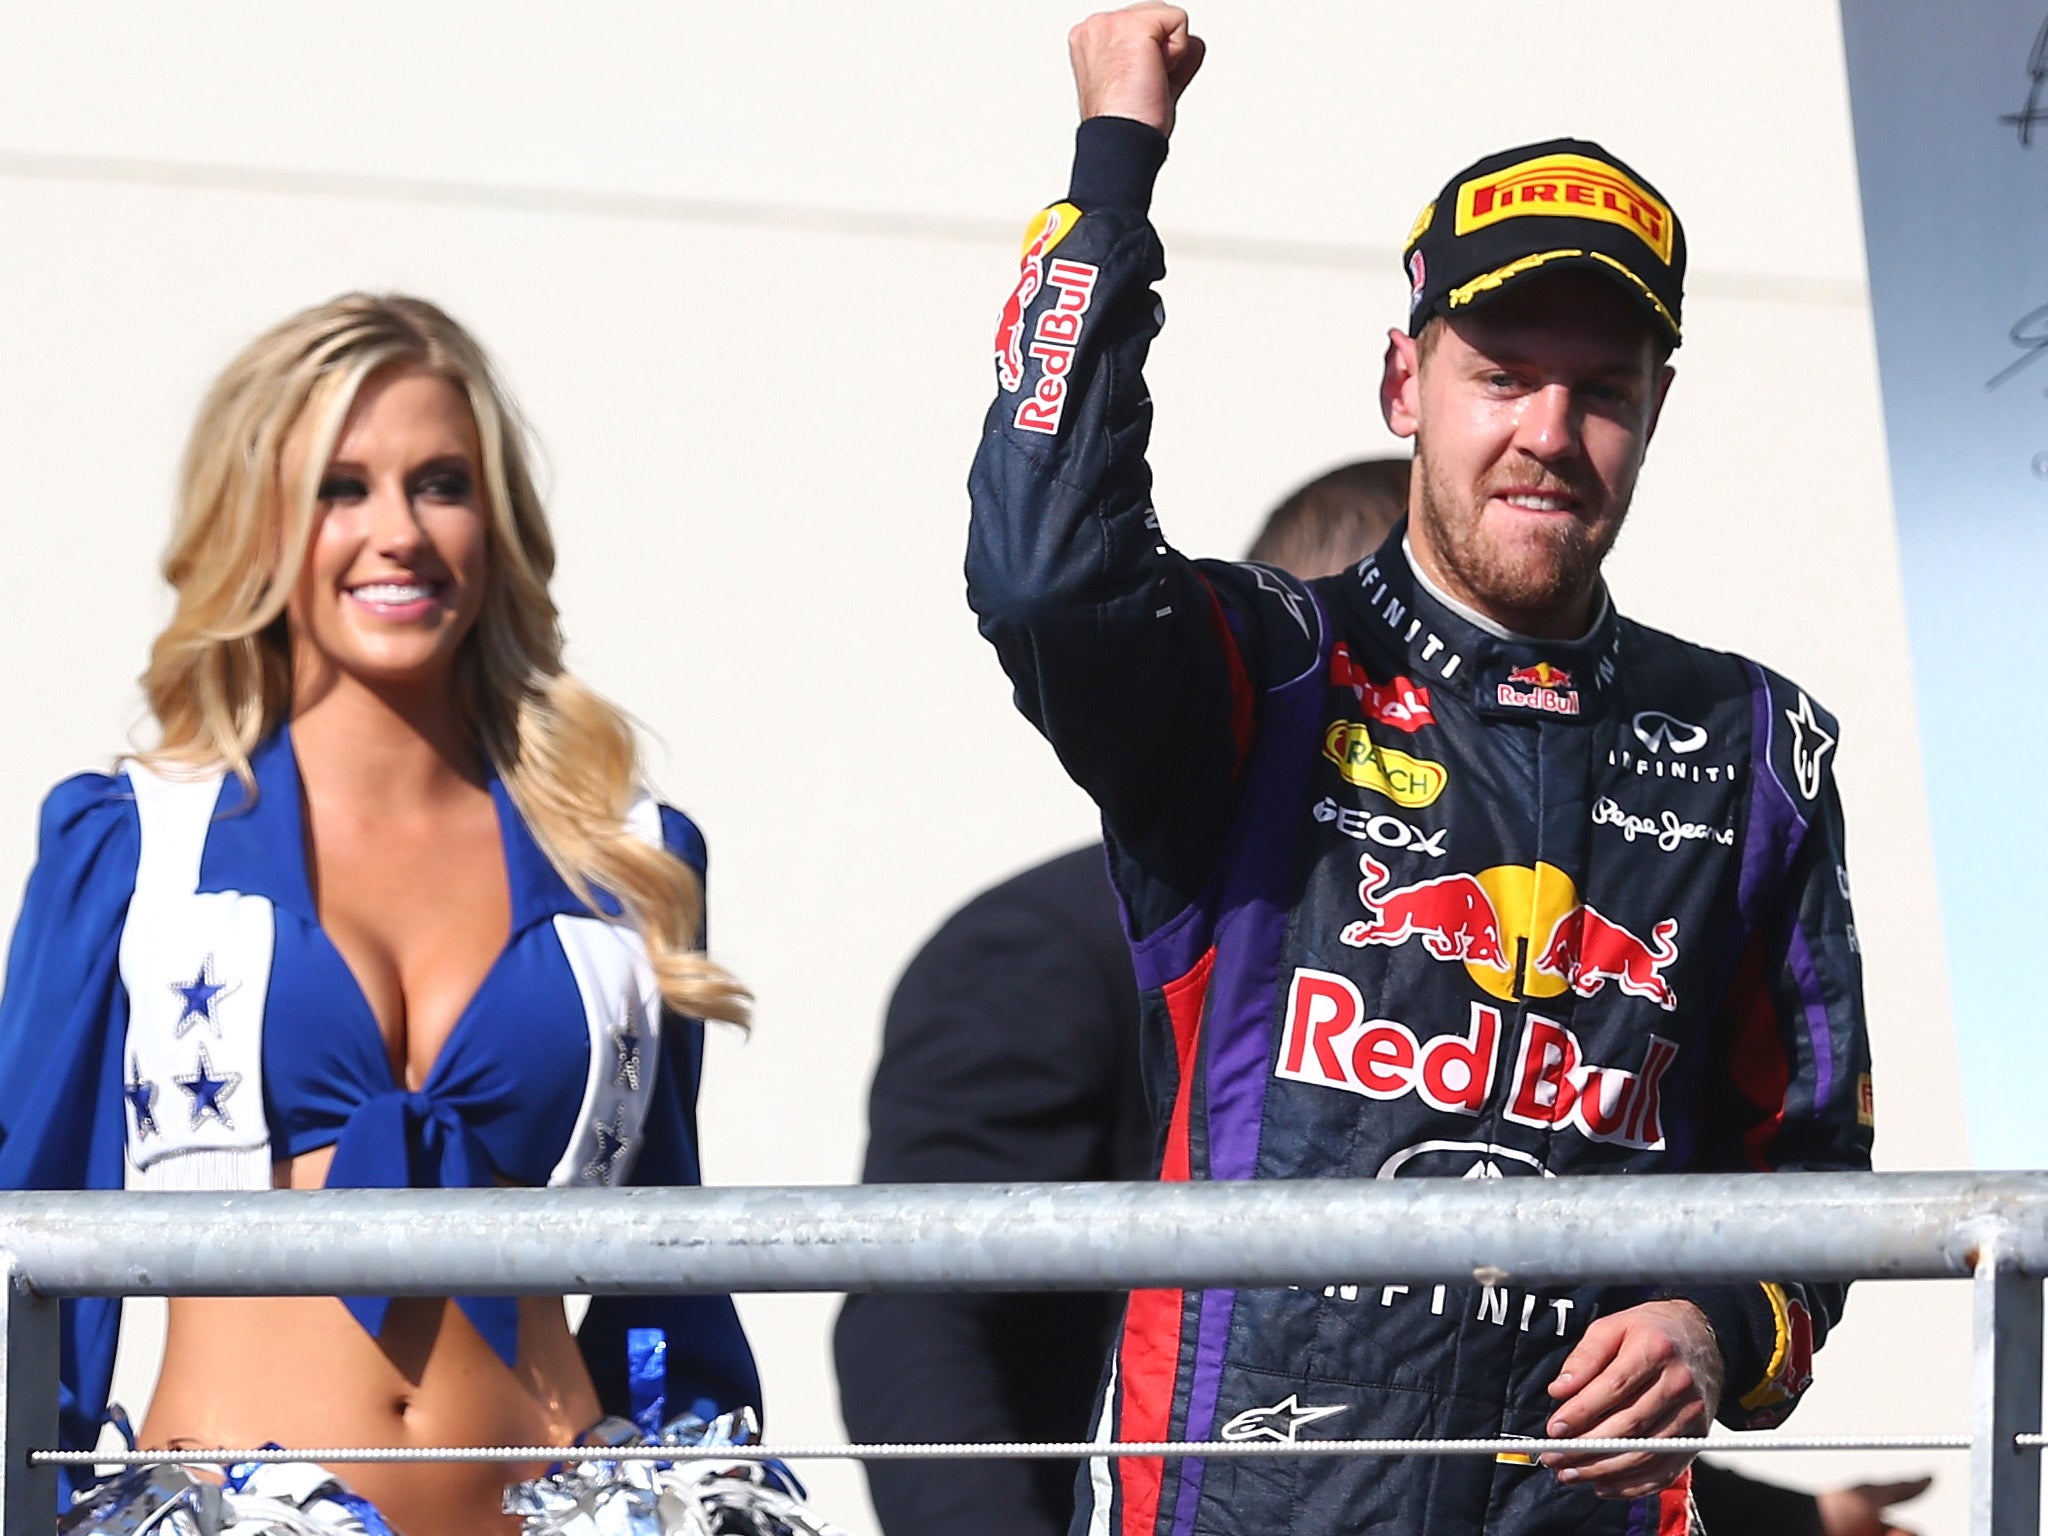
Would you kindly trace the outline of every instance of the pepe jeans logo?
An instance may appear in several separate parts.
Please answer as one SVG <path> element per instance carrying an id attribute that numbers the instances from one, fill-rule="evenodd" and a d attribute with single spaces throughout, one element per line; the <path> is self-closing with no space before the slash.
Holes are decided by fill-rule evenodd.
<path id="1" fill-rule="evenodd" d="M 1656 816 L 1643 816 L 1625 810 L 1610 798 L 1603 797 L 1593 805 L 1590 817 L 1592 824 L 1611 826 L 1619 830 L 1627 841 L 1634 842 L 1639 838 L 1651 839 L 1664 852 L 1674 851 L 1687 841 L 1711 841 L 1724 846 L 1733 845 L 1734 828 L 1719 829 L 1703 823 L 1684 821 L 1668 807 Z"/>

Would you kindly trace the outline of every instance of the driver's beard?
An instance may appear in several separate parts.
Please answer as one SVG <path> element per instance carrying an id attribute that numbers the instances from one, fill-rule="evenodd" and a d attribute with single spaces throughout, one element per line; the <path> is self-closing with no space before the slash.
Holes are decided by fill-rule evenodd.
<path id="1" fill-rule="evenodd" d="M 1619 529 L 1619 522 L 1597 533 L 1579 521 L 1561 519 L 1531 530 L 1543 541 L 1512 549 L 1489 537 L 1484 525 L 1484 508 L 1491 484 L 1479 486 L 1475 501 L 1464 501 L 1441 481 L 1421 440 L 1414 455 L 1418 497 L 1414 519 L 1424 527 L 1451 594 L 1510 628 L 1533 627 L 1533 621 L 1593 592 L 1600 566 Z"/>

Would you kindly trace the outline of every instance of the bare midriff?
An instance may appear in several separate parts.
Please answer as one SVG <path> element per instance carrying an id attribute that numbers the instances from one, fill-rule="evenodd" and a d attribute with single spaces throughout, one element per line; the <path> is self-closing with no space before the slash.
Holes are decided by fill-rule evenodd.
<path id="1" fill-rule="evenodd" d="M 449 1299 L 403 1298 L 393 1301 L 381 1337 L 372 1338 L 334 1298 L 187 1298 L 171 1300 L 161 1380 L 140 1433 L 144 1447 L 353 1446 L 566 1445 L 601 1416 L 596 1395 L 558 1297 L 520 1298 L 517 1359 L 509 1368 Z M 333 1469 L 350 1486 L 377 1505 L 402 1536 L 505 1536 L 517 1523 L 500 1511 L 505 1484 L 542 1473 L 546 1463 L 350 1463 Z M 333 1150 L 326 1147 L 274 1167 L 277 1187 L 321 1188 Z"/>

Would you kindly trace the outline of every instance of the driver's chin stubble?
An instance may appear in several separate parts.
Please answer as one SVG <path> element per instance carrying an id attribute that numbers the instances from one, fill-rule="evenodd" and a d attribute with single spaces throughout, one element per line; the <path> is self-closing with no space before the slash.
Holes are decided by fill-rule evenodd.
<path id="1" fill-rule="evenodd" d="M 1589 596 L 1613 533 L 1601 541 L 1581 522 L 1561 519 L 1522 527 L 1523 538 L 1512 543 L 1487 526 L 1484 493 L 1476 505 L 1465 505 L 1444 490 L 1426 462 L 1421 467 L 1418 518 L 1454 595 L 1515 628 L 1515 618 L 1537 619 Z"/>

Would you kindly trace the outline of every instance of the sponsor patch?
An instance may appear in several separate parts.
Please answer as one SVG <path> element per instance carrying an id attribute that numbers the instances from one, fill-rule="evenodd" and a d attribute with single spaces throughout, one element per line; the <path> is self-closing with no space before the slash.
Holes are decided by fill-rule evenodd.
<path id="1" fill-rule="evenodd" d="M 1265 1440 L 1289 1444 L 1295 1443 L 1299 1431 L 1305 1426 L 1344 1411 L 1343 1405 L 1304 1407 L 1299 1402 L 1298 1394 L 1292 1394 L 1272 1406 L 1248 1409 L 1232 1417 L 1221 1429 L 1220 1438 L 1225 1441 L 1238 1442 Z"/>
<path id="2" fill-rule="evenodd" d="M 1612 981 L 1622 993 L 1652 1001 L 1667 1012 L 1676 1010 L 1678 1002 L 1675 991 L 1661 973 L 1677 956 L 1677 918 L 1666 918 L 1653 925 L 1647 943 L 1622 925 L 1603 916 L 1589 904 L 1583 904 L 1560 920 L 1535 969 L 1559 978 L 1581 997 L 1591 997 Z"/>
<path id="3" fill-rule="evenodd" d="M 1484 1004 L 1472 1004 L 1470 1028 L 1463 1036 L 1445 1034 L 1423 1041 L 1406 1025 L 1395 1020 L 1366 1018 L 1362 998 L 1353 982 L 1338 974 L 1298 967 L 1290 985 L 1277 1077 L 1320 1085 L 1387 1102 L 1414 1094 L 1432 1109 L 1474 1117 L 1484 1113 L 1494 1086 L 1501 1026 L 1500 1011 Z"/>
<path id="4" fill-rule="evenodd" d="M 1426 832 L 1399 818 L 1385 813 L 1371 813 L 1361 808 L 1339 805 L 1333 798 L 1325 797 L 1312 809 L 1313 818 L 1320 824 L 1334 824 L 1340 833 L 1357 841 L 1369 841 L 1390 850 L 1415 852 L 1433 858 L 1442 858 L 1447 853 L 1442 843 L 1449 829 L 1441 828 Z"/>
<path id="5" fill-rule="evenodd" d="M 1462 236 L 1512 217 L 1525 216 L 1573 217 L 1610 223 L 1634 233 L 1667 266 L 1673 257 L 1675 222 L 1667 205 L 1630 177 L 1613 167 L 1575 154 L 1557 153 L 1532 158 L 1462 183 L 1457 190 L 1454 231 Z"/>
<path id="6" fill-rule="evenodd" d="M 1797 786 L 1802 796 L 1810 801 L 1817 797 L 1820 789 L 1824 757 L 1836 744 L 1836 738 L 1828 733 L 1815 716 L 1809 697 L 1803 691 L 1798 695 L 1798 709 L 1785 711 L 1785 717 L 1792 727 L 1791 756 Z"/>
<path id="7" fill-rule="evenodd" d="M 1576 1128 L 1592 1140 L 1647 1150 L 1661 1150 L 1665 1144 L 1661 1121 L 1661 1080 L 1680 1049 L 1674 1042 L 1649 1034 L 1641 1067 L 1634 1072 L 1586 1063 L 1576 1036 L 1568 1027 L 1533 1013 L 1528 1015 L 1518 1055 L 1513 1088 L 1504 1115 L 1513 1122 L 1534 1127 Z"/>
<path id="8" fill-rule="evenodd" d="M 1419 212 L 1404 243 L 1404 247 L 1413 245 L 1431 225 L 1436 209 L 1436 202 L 1433 200 L 1423 206 Z"/>
<path id="9" fill-rule="evenodd" d="M 1485 1285 L 1470 1293 L 1475 1304 L 1471 1320 L 1518 1331 L 1565 1337 L 1572 1327 L 1576 1299 L 1532 1292 L 1514 1292 L 1501 1285 Z M 1426 1305 L 1430 1315 L 1440 1317 L 1455 1308 L 1461 1312 L 1464 1296 L 1453 1297 L 1447 1284 L 1417 1285 L 1397 1282 L 1380 1284 L 1333 1284 L 1322 1287 L 1321 1296 L 1327 1300 L 1414 1312 Z M 1529 1458 L 1502 1452 L 1495 1459 L 1513 1464 L 1529 1464 Z"/>
<path id="10" fill-rule="evenodd" d="M 1776 1329 L 1775 1347 L 1763 1381 L 1740 1399 L 1740 1406 L 1752 1414 L 1750 1427 L 1769 1428 L 1782 1421 L 1812 1380 L 1813 1331 L 1811 1317 L 1805 1306 L 1777 1283 L 1764 1283 L 1762 1288 L 1773 1310 Z"/>
<path id="11" fill-rule="evenodd" d="M 1495 690 L 1500 705 L 1532 709 L 1564 716 L 1577 716 L 1582 706 L 1570 672 L 1542 660 L 1532 666 L 1513 668 Z"/>
<path id="12" fill-rule="evenodd" d="M 1635 714 L 1632 721 L 1632 730 L 1647 752 L 1656 754 L 1666 750 L 1674 754 L 1688 754 L 1705 747 L 1709 738 L 1706 729 L 1661 711 L 1643 711 Z"/>
<path id="13" fill-rule="evenodd" d="M 1039 311 L 1026 356 L 1040 365 L 1037 385 L 1020 403 L 1013 419 L 1017 429 L 1053 435 L 1058 432 L 1068 394 L 1068 378 L 1100 270 L 1092 264 L 1053 259 L 1045 269 L 1045 284 L 1054 290 L 1054 300 Z"/>
<path id="14" fill-rule="evenodd" d="M 1423 1038 L 1401 1021 L 1367 1017 L 1361 993 L 1347 977 L 1298 967 L 1290 984 L 1275 1076 L 1387 1102 L 1413 1096 L 1440 1112 L 1479 1118 L 1494 1102 L 1503 1025 L 1500 1010 L 1486 1004 L 1472 1003 L 1467 1032 Z M 1591 1140 L 1646 1150 L 1662 1149 L 1661 1082 L 1680 1049 L 1674 1042 L 1649 1034 L 1641 1066 L 1633 1071 L 1588 1063 L 1572 1029 L 1534 1013 L 1528 1014 L 1502 1112 L 1510 1122 L 1538 1128 L 1576 1130 Z"/>
<path id="15" fill-rule="evenodd" d="M 1332 650 L 1330 680 L 1333 685 L 1350 688 L 1367 718 L 1411 734 L 1426 725 L 1437 724 L 1431 709 L 1428 688 L 1415 685 L 1407 676 L 1397 676 L 1383 683 L 1375 681 L 1352 657 L 1346 645 L 1340 641 Z"/>
<path id="16" fill-rule="evenodd" d="M 1358 787 L 1370 789 L 1412 810 L 1430 805 L 1441 795 L 1448 782 L 1448 771 L 1442 763 L 1415 757 L 1396 749 L 1375 744 L 1362 724 L 1338 720 L 1327 729 L 1323 755 L 1337 767 L 1344 780 Z"/>
<path id="17" fill-rule="evenodd" d="M 1026 310 L 1043 285 L 1044 259 L 1071 230 L 1082 215 L 1072 204 L 1060 203 L 1039 212 L 1027 227 L 1021 254 L 1019 277 L 1000 313 L 993 346 L 1000 388 L 1014 394 L 1022 384 L 1024 369 L 1023 344 L 1023 321 Z"/>
<path id="18" fill-rule="evenodd" d="M 1615 827 L 1626 841 L 1649 840 L 1665 852 L 1675 851 L 1688 841 L 1709 841 L 1731 847 L 1735 836 L 1733 828 L 1716 828 L 1708 824 L 1683 820 L 1669 807 L 1651 815 L 1641 815 L 1624 809 L 1609 797 L 1601 797 L 1593 806 L 1590 816 L 1592 824 Z"/>
<path id="19" fill-rule="evenodd" d="M 1435 1139 L 1407 1146 L 1388 1157 L 1374 1176 L 1384 1179 L 1398 1177 L 1457 1177 L 1469 1180 L 1494 1180 L 1512 1177 L 1557 1177 L 1535 1154 L 1496 1143 Z"/>
<path id="20" fill-rule="evenodd" d="M 1338 937 L 1347 947 L 1400 946 L 1415 938 L 1434 960 L 1461 962 L 1476 985 L 1503 1001 L 1558 996 L 1569 990 L 1589 998 L 1612 982 L 1622 993 L 1652 1001 L 1668 1012 L 1677 1009 L 1676 992 L 1661 973 L 1678 957 L 1676 918 L 1655 923 L 1647 941 L 1580 900 L 1570 874 L 1550 864 L 1496 866 L 1476 873 L 1458 872 L 1394 887 L 1389 869 L 1368 853 L 1361 855 L 1358 894 L 1367 918 L 1347 924 Z"/>

